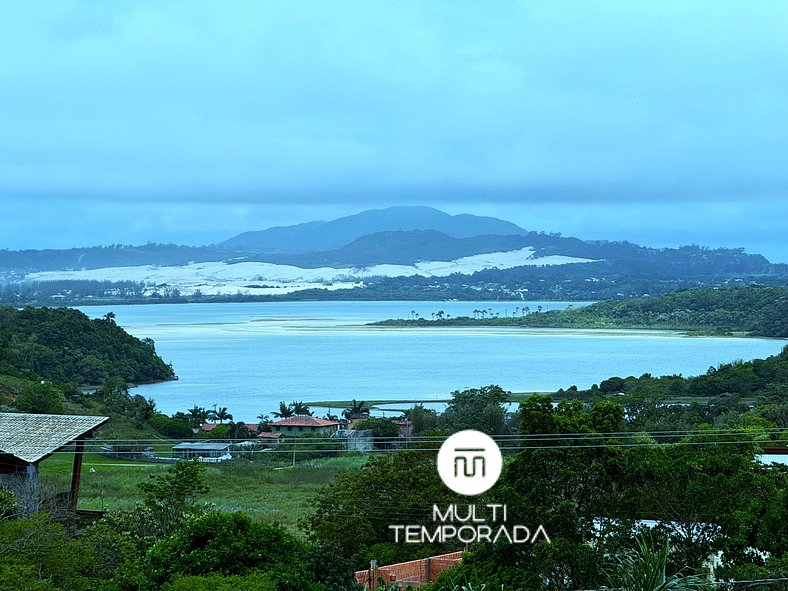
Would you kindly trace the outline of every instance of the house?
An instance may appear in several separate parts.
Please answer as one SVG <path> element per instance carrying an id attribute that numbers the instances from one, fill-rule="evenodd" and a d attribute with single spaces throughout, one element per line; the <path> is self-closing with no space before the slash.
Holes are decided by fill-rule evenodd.
<path id="1" fill-rule="evenodd" d="M 277 443 L 284 438 L 284 434 L 280 432 L 277 433 L 261 431 L 261 432 L 257 433 L 256 438 L 270 440 Z"/>
<path id="2" fill-rule="evenodd" d="M 85 451 L 85 439 L 91 437 L 97 429 L 107 421 L 109 417 L 93 416 L 33 414 L 22 413 L 0 413 L 0 483 L 14 490 L 35 494 L 28 494 L 21 500 L 23 511 L 28 512 L 34 511 L 38 489 L 38 468 L 41 461 L 73 444 L 74 448 L 74 457 L 69 492 L 57 495 L 65 501 L 70 511 L 76 511 L 80 484 L 82 462 Z"/>
<path id="3" fill-rule="evenodd" d="M 256 443 L 264 447 L 268 448 L 272 448 L 276 447 L 283 441 L 285 437 L 283 433 L 278 433 L 266 432 L 262 431 L 256 434 Z"/>
<path id="4" fill-rule="evenodd" d="M 174 458 L 189 459 L 197 458 L 199 461 L 212 462 L 219 462 L 231 459 L 230 449 L 231 443 L 186 442 L 182 442 L 172 447 L 172 454 Z"/>
<path id="5" fill-rule="evenodd" d="M 217 425 L 217 423 L 206 423 L 202 423 L 200 427 L 192 428 L 192 433 L 196 434 L 202 431 L 208 432 L 213 430 Z"/>
<path id="6" fill-rule="evenodd" d="M 336 431 L 340 424 L 338 421 L 318 418 L 306 415 L 287 418 L 270 424 L 271 432 L 275 434 L 284 434 L 292 436 L 315 435 L 331 435 Z"/>

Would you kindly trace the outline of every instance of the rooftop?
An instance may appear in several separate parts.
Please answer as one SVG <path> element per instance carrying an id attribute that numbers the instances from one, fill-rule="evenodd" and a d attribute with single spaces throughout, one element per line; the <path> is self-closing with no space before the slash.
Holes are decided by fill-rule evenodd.
<path id="1" fill-rule="evenodd" d="M 87 436 L 107 421 L 109 417 L 95 416 L 55 415 L 16 413 L 0 413 L 0 453 L 8 454 L 28 463 L 35 463 L 81 437 Z"/>
<path id="2" fill-rule="evenodd" d="M 340 423 L 336 421 L 318 418 L 306 415 L 296 416 L 270 423 L 273 426 L 300 427 L 325 427 L 339 425 Z"/>
<path id="3" fill-rule="evenodd" d="M 222 451 L 228 449 L 231 444 L 229 443 L 213 443 L 191 442 L 184 442 L 173 446 L 173 449 L 182 450 L 188 449 L 198 451 Z"/>

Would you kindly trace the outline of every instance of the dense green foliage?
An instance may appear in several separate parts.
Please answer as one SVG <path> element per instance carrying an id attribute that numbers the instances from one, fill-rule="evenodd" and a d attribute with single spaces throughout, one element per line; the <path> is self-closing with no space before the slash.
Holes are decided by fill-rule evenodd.
<path id="1" fill-rule="evenodd" d="M 488 316 L 486 310 L 474 310 L 474 317 L 466 316 L 447 318 L 439 313 L 430 320 L 425 318 L 388 320 L 377 324 L 392 326 L 471 326 L 480 325 L 540 328 L 639 329 L 662 329 L 683 330 L 707 333 L 722 333 L 741 332 L 755 336 L 788 337 L 788 288 L 751 286 L 721 289 L 701 288 L 678 291 L 655 297 L 643 297 L 621 301 L 605 301 L 582 307 L 548 311 L 532 310 L 526 305 L 515 309 L 513 315 L 508 317 Z"/>
<path id="2" fill-rule="evenodd" d="M 367 418 L 358 421 L 353 424 L 353 429 L 359 431 L 371 430 L 374 441 L 375 448 L 385 448 L 395 440 L 399 434 L 399 427 L 389 419 L 381 418 Z"/>
<path id="3" fill-rule="evenodd" d="M 340 557 L 334 549 L 318 544 L 305 544 L 275 524 L 256 522 L 243 513 L 215 511 L 198 500 L 207 490 L 203 464 L 181 461 L 141 484 L 144 499 L 130 510 L 112 512 L 75 535 L 73 530 L 44 514 L 16 520 L 0 519 L 0 590 L 76 591 L 100 589 L 107 591 L 140 591 L 241 588 L 256 591 L 320 591 L 352 589 L 352 573 L 348 562 Z"/>
<path id="4" fill-rule="evenodd" d="M 720 409 L 747 410 L 742 405 L 742 398 L 758 401 L 758 414 L 781 426 L 785 426 L 786 412 L 784 406 L 788 401 L 788 346 L 779 354 L 766 358 L 722 364 L 709 368 L 705 374 L 687 378 L 678 375 L 654 377 L 647 373 L 639 377 L 630 376 L 625 378 L 613 377 L 603 381 L 589 390 L 575 390 L 571 392 L 557 391 L 561 397 L 566 395 L 592 399 L 608 395 L 616 395 L 616 399 L 626 407 L 630 417 L 644 417 L 646 407 L 650 407 L 654 420 L 667 418 L 674 409 L 654 406 L 659 403 L 689 403 L 693 398 L 710 399 L 707 403 Z M 699 409 L 697 405 L 688 409 Z"/>
<path id="5" fill-rule="evenodd" d="M 767 424 L 756 424 L 723 433 L 698 424 L 694 433 L 678 434 L 674 443 L 666 443 L 646 432 L 641 432 L 622 406 L 606 399 L 589 406 L 576 401 L 553 405 L 549 396 L 535 396 L 525 400 L 520 409 L 520 433 L 532 439 L 524 450 L 508 456 L 501 479 L 489 492 L 471 501 L 479 507 L 487 503 L 507 504 L 509 524 L 543 525 L 552 541 L 532 544 L 482 543 L 473 546 L 461 564 L 441 577 L 434 590 L 468 584 L 501 588 L 568 591 L 583 588 L 600 588 L 622 560 L 637 561 L 638 533 L 647 528 L 640 520 L 654 520 L 653 536 L 660 548 L 669 543 L 671 550 L 665 564 L 665 580 L 679 579 L 689 571 L 700 572 L 707 558 L 718 551 L 723 556 L 717 577 L 754 568 L 774 576 L 788 551 L 785 494 L 788 469 L 766 467 L 753 461 L 760 440 L 768 440 Z M 461 548 L 462 544 L 395 544 L 389 524 L 415 524 L 434 529 L 431 506 L 470 502 L 453 496 L 442 484 L 434 468 L 435 451 L 410 451 L 373 458 L 360 470 L 343 474 L 321 494 L 316 515 L 309 522 L 313 538 L 343 544 L 340 551 L 361 569 L 373 557 L 383 564 Z"/>
<path id="6" fill-rule="evenodd" d="M 461 501 L 460 497 L 446 488 L 438 476 L 435 466 L 435 453 L 419 451 L 403 451 L 372 456 L 362 469 L 343 473 L 318 497 L 316 514 L 307 521 L 311 538 L 341 548 L 342 555 L 353 560 L 357 568 L 364 568 L 371 559 L 378 559 L 381 564 L 389 564 L 452 550 L 450 546 L 437 544 L 429 545 L 394 544 L 388 525 L 427 522 L 434 503 L 445 504 Z"/>
<path id="7" fill-rule="evenodd" d="M 7 306 L 0 306 L 0 373 L 32 378 L 42 378 L 63 384 L 92 385 L 101 384 L 111 377 L 118 377 L 128 382 L 145 382 L 166 380 L 174 378 L 173 370 L 157 355 L 152 341 L 138 339 L 127 333 L 115 323 L 113 313 L 103 318 L 91 320 L 82 312 L 67 308 L 25 308 L 20 310 Z"/>

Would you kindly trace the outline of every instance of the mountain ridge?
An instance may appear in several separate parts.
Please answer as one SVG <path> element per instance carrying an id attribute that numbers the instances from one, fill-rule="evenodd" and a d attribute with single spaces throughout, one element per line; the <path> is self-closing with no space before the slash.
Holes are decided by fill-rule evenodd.
<path id="1" fill-rule="evenodd" d="M 0 251 L 0 300 L 15 303 L 48 301 L 87 302 L 114 297 L 145 301 L 163 298 L 173 301 L 201 301 L 202 297 L 244 298 L 379 299 L 448 298 L 465 299 L 493 295 L 497 298 L 523 299 L 532 297 L 578 299 L 620 298 L 697 286 L 724 286 L 732 282 L 782 284 L 788 280 L 788 265 L 772 264 L 763 256 L 731 248 L 713 249 L 696 246 L 653 248 L 624 241 L 586 240 L 524 229 L 507 221 L 464 214 L 453 216 L 432 208 L 410 206 L 363 212 L 335 220 L 276 227 L 263 231 L 264 241 L 245 249 L 230 244 L 197 247 L 155 244 L 53 250 Z M 315 244 L 340 244 L 336 247 L 305 251 Z"/>
<path id="2" fill-rule="evenodd" d="M 288 226 L 277 226 L 265 230 L 245 232 L 217 244 L 221 248 L 256 252 L 262 254 L 297 254 L 308 252 L 336 250 L 366 235 L 390 231 L 435 230 L 454 238 L 466 238 L 485 235 L 523 234 L 527 232 L 515 224 L 496 218 L 465 214 L 451 215 L 436 209 L 424 206 L 397 206 L 383 209 L 372 209 L 326 222 L 310 222 Z"/>

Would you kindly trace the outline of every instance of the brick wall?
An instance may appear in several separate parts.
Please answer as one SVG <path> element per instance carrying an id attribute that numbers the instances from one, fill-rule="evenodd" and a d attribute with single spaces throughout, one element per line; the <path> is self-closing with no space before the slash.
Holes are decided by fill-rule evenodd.
<path id="1" fill-rule="evenodd" d="M 435 580 L 440 573 L 455 565 L 462 559 L 463 551 L 446 554 L 392 565 L 377 567 L 376 572 L 377 580 L 372 588 L 377 587 L 382 581 L 388 585 L 397 582 L 416 584 L 421 584 Z M 375 576 L 370 569 L 355 572 L 355 578 L 358 583 L 369 587 L 370 576 Z"/>

